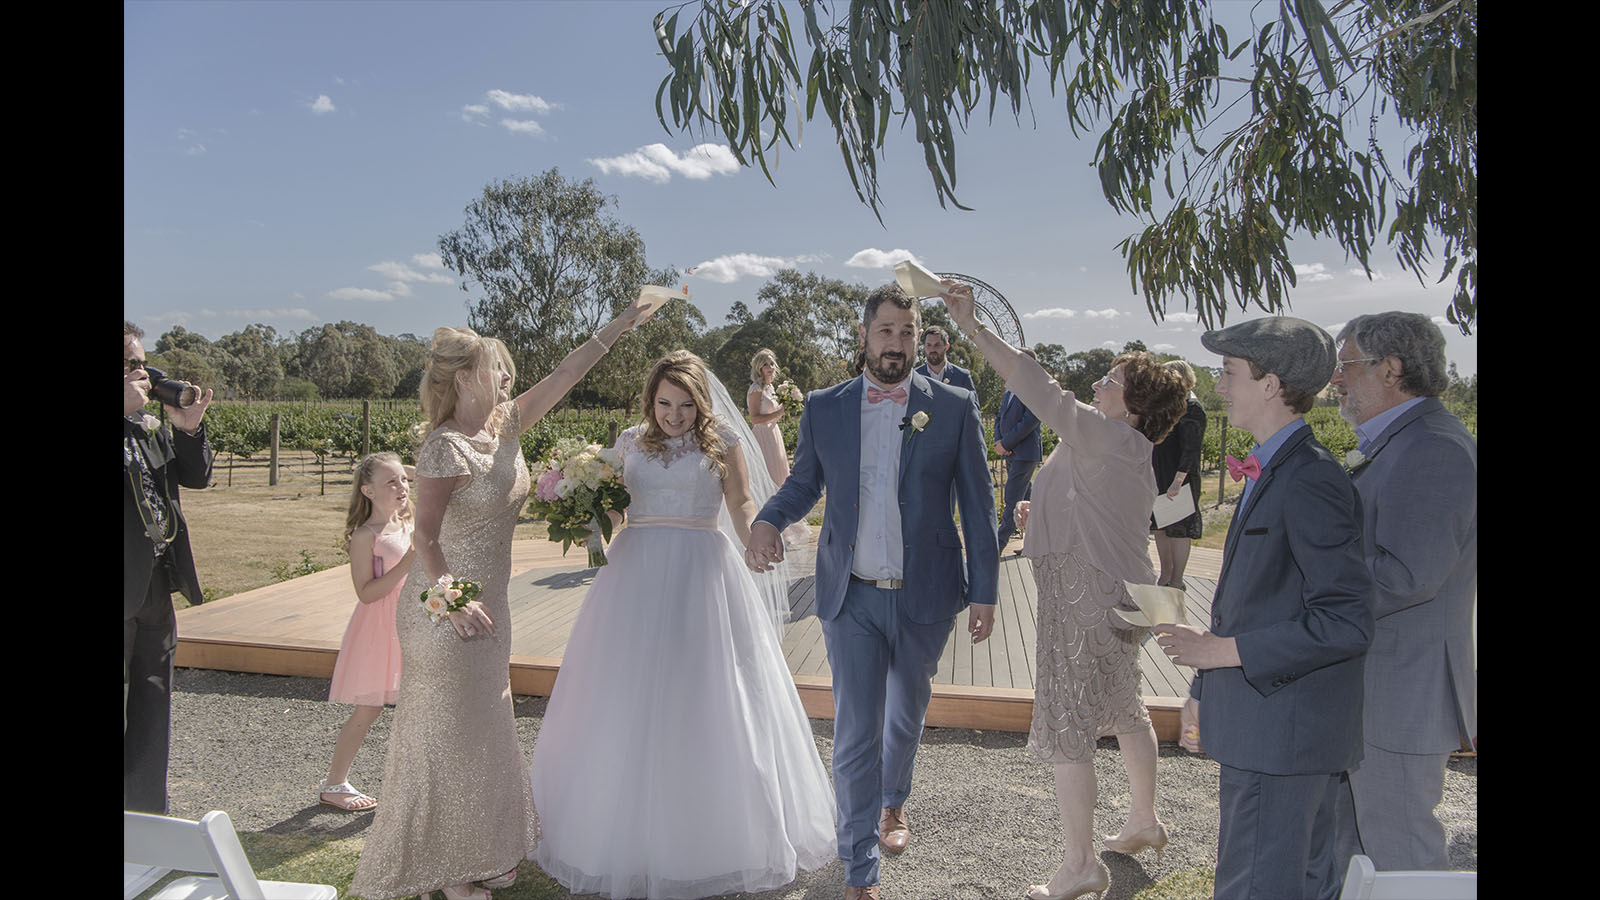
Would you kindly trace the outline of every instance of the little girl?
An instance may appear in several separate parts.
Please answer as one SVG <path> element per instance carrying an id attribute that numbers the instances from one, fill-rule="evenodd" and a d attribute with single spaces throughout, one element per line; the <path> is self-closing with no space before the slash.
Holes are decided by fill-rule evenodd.
<path id="1" fill-rule="evenodd" d="M 412 514 L 406 468 L 394 453 L 384 452 L 366 455 L 356 465 L 346 527 L 352 581 L 359 601 L 344 635 L 331 682 L 329 700 L 357 706 L 339 734 L 327 779 L 320 784 L 320 802 L 348 811 L 364 812 L 374 809 L 378 802 L 348 783 L 348 773 L 356 753 L 385 704 L 394 704 L 400 677 L 401 654 L 395 623 L 397 599 L 412 563 Z"/>

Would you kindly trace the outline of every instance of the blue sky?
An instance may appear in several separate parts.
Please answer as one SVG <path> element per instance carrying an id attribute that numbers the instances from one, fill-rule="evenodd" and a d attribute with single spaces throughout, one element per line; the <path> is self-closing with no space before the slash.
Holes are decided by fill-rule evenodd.
<path id="1" fill-rule="evenodd" d="M 124 313 L 154 337 L 178 323 L 213 340 L 257 321 L 286 334 L 343 318 L 369 324 L 382 333 L 428 336 L 437 325 L 466 325 L 468 294 L 437 261 L 437 237 L 463 223 L 463 209 L 489 181 L 559 170 L 569 179 L 591 178 L 618 202 L 612 213 L 641 233 L 651 266 L 698 267 L 685 281 L 710 324 L 721 324 L 734 301 L 749 303 L 770 274 L 784 265 L 874 287 L 892 279 L 892 261 L 909 253 L 933 270 L 964 272 L 995 286 L 1018 311 L 1028 341 L 1058 343 L 1073 351 L 1134 340 L 1208 365 L 1220 362 L 1199 345 L 1200 328 L 1179 303 L 1156 325 L 1131 287 L 1117 243 L 1141 227 L 1106 204 L 1091 166 L 1094 138 L 1073 138 L 1058 101 L 1038 85 L 1020 126 L 1007 114 L 977 119 L 958 145 L 958 197 L 975 211 L 939 208 L 918 146 L 896 121 L 880 161 L 883 225 L 856 199 L 824 117 L 806 124 L 800 150 L 781 150 L 774 189 L 758 170 L 738 169 L 717 137 L 664 132 L 654 113 L 655 90 L 666 71 L 650 23 L 666 0 L 513 3 L 223 2 L 124 3 Z M 1385 247 L 1374 252 L 1372 281 L 1332 243 L 1298 239 L 1290 248 L 1301 275 L 1289 312 L 1333 330 L 1355 314 L 1400 308 L 1436 316 L 1463 376 L 1477 371 L 1477 336 L 1465 337 L 1441 318 L 1454 283 L 1420 285 Z M 1252 3 L 1216 4 L 1236 41 L 1245 35 Z M 1228 324 L 1261 314 L 1232 310 Z"/>

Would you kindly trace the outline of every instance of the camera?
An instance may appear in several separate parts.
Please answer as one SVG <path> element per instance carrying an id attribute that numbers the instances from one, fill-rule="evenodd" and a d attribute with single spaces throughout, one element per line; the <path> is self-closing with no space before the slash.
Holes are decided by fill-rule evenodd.
<path id="1" fill-rule="evenodd" d="M 199 389 L 193 385 L 183 381 L 169 378 L 162 370 L 148 365 L 144 366 L 151 383 L 150 395 L 165 405 L 180 408 L 186 408 L 193 405 L 199 397 Z"/>

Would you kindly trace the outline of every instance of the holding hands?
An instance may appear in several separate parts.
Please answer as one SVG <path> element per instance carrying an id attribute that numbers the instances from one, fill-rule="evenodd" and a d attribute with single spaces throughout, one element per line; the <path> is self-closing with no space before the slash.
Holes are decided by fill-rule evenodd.
<path id="1" fill-rule="evenodd" d="M 745 552 L 745 563 L 752 572 L 763 573 L 771 570 L 775 564 L 784 561 L 784 547 L 780 532 L 769 523 L 762 521 L 754 521 L 750 527 L 749 540 Z"/>

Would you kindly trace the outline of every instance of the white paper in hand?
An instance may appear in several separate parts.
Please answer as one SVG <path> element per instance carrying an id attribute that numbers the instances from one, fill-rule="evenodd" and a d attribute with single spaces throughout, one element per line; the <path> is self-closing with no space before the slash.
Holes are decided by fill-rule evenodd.
<path id="1" fill-rule="evenodd" d="M 1191 491 L 1182 487 L 1176 498 L 1169 499 L 1164 492 L 1158 494 L 1152 511 L 1156 527 L 1163 528 L 1181 520 L 1195 513 L 1196 509 Z"/>
<path id="2" fill-rule="evenodd" d="M 1116 608 L 1112 610 L 1131 624 L 1147 627 L 1163 623 L 1186 624 L 1185 592 L 1177 588 L 1129 582 L 1124 582 L 1133 601 L 1139 608 L 1137 612 Z"/>
<path id="3" fill-rule="evenodd" d="M 912 260 L 905 260 L 894 265 L 895 281 L 908 295 L 918 298 L 939 296 L 945 289 L 939 278 L 934 273 Z"/>
<path id="4" fill-rule="evenodd" d="M 680 297 L 688 298 L 688 295 L 665 287 L 654 285 L 646 285 L 641 288 L 637 304 L 646 311 L 650 311 L 673 299 Z"/>

